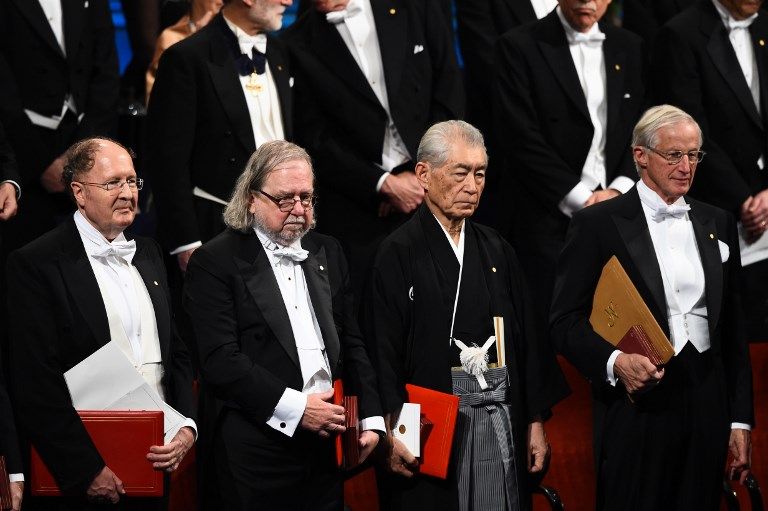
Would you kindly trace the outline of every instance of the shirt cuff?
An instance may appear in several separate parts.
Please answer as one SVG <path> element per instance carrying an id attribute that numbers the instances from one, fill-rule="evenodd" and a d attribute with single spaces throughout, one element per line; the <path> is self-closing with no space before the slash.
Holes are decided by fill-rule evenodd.
<path id="1" fill-rule="evenodd" d="M 23 473 L 12 473 L 14 474 L 9 474 L 9 481 L 12 482 L 23 482 L 25 481 Z"/>
<path id="2" fill-rule="evenodd" d="M 376 185 L 376 193 L 380 192 L 381 189 L 385 180 L 390 174 L 390 172 L 384 172 L 380 177 Z"/>
<path id="3" fill-rule="evenodd" d="M 591 189 L 582 182 L 579 182 L 561 201 L 558 206 L 561 212 L 570 218 L 575 212 L 583 208 L 585 203 L 593 193 Z"/>
<path id="4" fill-rule="evenodd" d="M 191 249 L 195 249 L 203 245 L 201 241 L 195 241 L 195 242 L 184 245 L 179 247 L 175 249 L 170 252 L 171 255 L 176 255 L 180 253 Z"/>
<path id="5" fill-rule="evenodd" d="M 614 350 L 610 356 L 607 362 L 606 367 L 607 382 L 612 386 L 616 386 L 617 380 L 614 373 L 614 366 L 616 358 L 623 353 L 619 350 Z"/>
<path id="6" fill-rule="evenodd" d="M 750 431 L 752 430 L 752 426 L 748 424 L 744 423 L 735 422 L 731 423 L 731 429 L 741 429 L 745 430 Z"/>
<path id="7" fill-rule="evenodd" d="M 178 429 L 180 429 L 184 427 L 188 427 L 192 429 L 193 431 L 194 437 L 194 441 L 197 442 L 198 437 L 198 433 L 195 421 L 193 419 L 187 418 L 182 422 L 181 428 Z"/>
<path id="8" fill-rule="evenodd" d="M 635 181 L 630 178 L 626 176 L 617 176 L 608 187 L 608 188 L 616 190 L 623 194 L 627 193 L 635 185 Z"/>
<path id="9" fill-rule="evenodd" d="M 374 416 L 363 419 L 360 423 L 360 431 L 372 430 L 379 431 L 386 434 L 386 429 L 384 419 L 382 416 Z"/>
<path id="10" fill-rule="evenodd" d="M 20 199 L 21 193 L 21 188 L 19 184 L 16 181 L 12 180 L 7 180 L 0 182 L 0 184 L 10 183 L 11 184 L 15 187 L 16 191 L 16 200 Z"/>
<path id="11" fill-rule="evenodd" d="M 287 436 L 292 437 L 299 424 L 305 410 L 307 401 L 307 396 L 300 392 L 290 388 L 286 388 L 276 406 L 272 416 L 267 421 L 267 425 L 279 431 Z"/>

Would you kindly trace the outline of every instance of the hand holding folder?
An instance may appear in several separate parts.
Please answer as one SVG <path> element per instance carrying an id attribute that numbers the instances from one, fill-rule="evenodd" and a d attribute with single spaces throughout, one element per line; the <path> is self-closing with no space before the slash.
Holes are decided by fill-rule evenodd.
<path id="1" fill-rule="evenodd" d="M 357 397 L 344 394 L 343 384 L 341 380 L 334 381 L 334 395 L 333 404 L 344 406 L 345 412 L 345 432 L 337 435 L 335 439 L 336 455 L 337 466 L 344 470 L 349 470 L 360 464 L 359 435 Z"/>

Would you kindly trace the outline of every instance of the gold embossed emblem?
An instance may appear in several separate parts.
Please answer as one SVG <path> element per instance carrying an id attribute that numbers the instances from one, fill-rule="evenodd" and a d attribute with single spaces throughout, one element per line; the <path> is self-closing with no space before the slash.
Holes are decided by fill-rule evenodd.
<path id="1" fill-rule="evenodd" d="M 613 327 L 615 325 L 616 321 L 619 317 L 619 315 L 613 302 L 611 301 L 608 306 L 604 310 L 605 314 L 606 312 L 609 327 Z"/>

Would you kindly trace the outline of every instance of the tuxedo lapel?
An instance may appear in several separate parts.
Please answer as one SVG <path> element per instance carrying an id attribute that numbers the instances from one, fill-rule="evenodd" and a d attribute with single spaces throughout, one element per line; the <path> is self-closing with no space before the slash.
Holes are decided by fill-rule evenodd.
<path id="1" fill-rule="evenodd" d="M 308 257 L 301 265 L 304 273 L 311 302 L 323 339 L 332 374 L 337 366 L 340 350 L 340 342 L 333 317 L 332 304 L 332 297 L 328 273 L 328 266 L 325 248 L 321 247 L 316 252 L 310 251 Z"/>
<path id="2" fill-rule="evenodd" d="M 230 120 L 237 136 L 244 148 L 250 153 L 255 150 L 254 134 L 247 105 L 238 73 L 235 67 L 234 58 L 222 30 L 230 31 L 221 13 L 211 22 L 211 29 L 208 33 L 210 46 L 210 60 L 207 64 L 213 85 L 219 100 L 227 116 Z"/>
<path id="3" fill-rule="evenodd" d="M 309 14 L 314 25 L 311 42 L 311 50 L 320 62 L 326 66 L 338 77 L 367 100 L 379 105 L 379 101 L 334 25 L 326 21 L 322 14 L 314 11 Z"/>
<path id="4" fill-rule="evenodd" d="M 717 325 L 722 304 L 723 274 L 718 243 L 718 235 L 714 219 L 705 215 L 698 207 L 695 201 L 688 200 L 691 206 L 691 210 L 689 214 L 693 228 L 705 277 L 706 300 L 710 332 Z M 731 254 L 730 257 L 738 257 L 738 254 Z"/>
<path id="5" fill-rule="evenodd" d="M 286 56 L 281 47 L 274 37 L 268 35 L 268 39 L 266 54 L 270 70 L 277 90 L 285 138 L 289 141 L 292 137 L 292 96 L 291 91 L 289 69 Z"/>
<path id="6" fill-rule="evenodd" d="M 146 247 L 145 243 L 137 241 L 137 248 L 132 262 L 140 274 L 146 288 L 151 299 L 156 322 L 162 357 L 163 361 L 168 360 L 170 344 L 169 332 L 171 332 L 170 315 L 170 310 L 164 287 L 161 281 L 163 277 L 161 272 L 151 258 L 149 252 Z"/>
<path id="7" fill-rule="evenodd" d="M 625 195 L 627 207 L 623 212 L 613 214 L 612 218 L 636 268 L 642 277 L 643 282 L 650 292 L 653 298 L 653 303 L 645 303 L 653 312 L 663 329 L 667 331 L 667 308 L 661 272 L 653 244 L 636 188 L 634 188 Z"/>
<path id="8" fill-rule="evenodd" d="M 97 281 L 73 219 L 69 219 L 66 223 L 59 263 L 60 272 L 73 301 L 91 330 L 99 346 L 103 345 L 110 341 L 111 337 L 106 310 Z"/>
<path id="9" fill-rule="evenodd" d="M 521 25 L 530 22 L 537 20 L 536 15 L 530 0 L 505 0 L 506 5 Z"/>
<path id="10" fill-rule="evenodd" d="M 242 251 L 234 257 L 235 262 L 247 288 L 277 340 L 300 371 L 300 364 L 294 336 L 281 292 L 267 256 L 255 233 L 251 233 L 244 236 Z"/>
<path id="11" fill-rule="evenodd" d="M 556 12 L 554 11 L 542 19 L 539 32 L 535 35 L 539 47 L 545 60 L 551 69 L 554 76 L 566 94 L 585 117 L 589 119 L 589 113 L 586 101 L 570 51 L 564 29 Z"/>
<path id="12" fill-rule="evenodd" d="M 707 50 L 715 66 L 735 95 L 750 119 L 758 126 L 762 128 L 762 122 L 741 68 L 728 36 L 728 32 L 720 20 L 714 6 L 710 5 L 701 6 L 704 10 L 702 17 L 701 30 L 709 39 L 707 46 Z"/>
<path id="13" fill-rule="evenodd" d="M 607 125 L 606 134 L 613 133 L 620 118 L 621 109 L 623 100 L 626 53 L 617 43 L 615 39 L 610 37 L 610 31 L 607 31 L 609 35 L 603 43 L 605 65 L 607 108 Z M 614 138 L 609 135 L 607 138 L 611 139 Z"/>
<path id="14" fill-rule="evenodd" d="M 63 28 L 66 52 L 67 59 L 71 62 L 77 62 L 76 58 L 83 29 L 83 23 L 86 19 L 87 13 L 83 12 L 86 8 L 82 1 L 65 1 L 61 2 L 62 8 Z"/>
<path id="15" fill-rule="evenodd" d="M 768 43 L 768 18 L 761 12 L 750 28 L 750 31 L 755 60 L 757 64 L 760 88 L 761 120 L 762 118 L 765 127 L 768 123 L 768 49 L 766 46 Z"/>
<path id="16" fill-rule="evenodd" d="M 392 0 L 371 0 L 371 6 L 374 16 L 385 79 L 389 98 L 395 98 L 398 92 L 410 44 L 426 44 L 426 41 L 413 41 L 407 37 L 408 31 L 408 8 L 393 8 Z"/>
<path id="17" fill-rule="evenodd" d="M 44 12 L 38 1 L 32 0 L 13 0 L 19 10 L 24 16 L 35 30 L 48 45 L 59 55 L 64 58 L 64 54 L 56 39 L 51 27 L 47 20 Z M 66 12 L 64 6 L 62 6 L 62 15 Z M 64 17 L 65 25 L 66 28 L 66 17 Z M 63 4 L 69 3 L 67 0 Z"/>

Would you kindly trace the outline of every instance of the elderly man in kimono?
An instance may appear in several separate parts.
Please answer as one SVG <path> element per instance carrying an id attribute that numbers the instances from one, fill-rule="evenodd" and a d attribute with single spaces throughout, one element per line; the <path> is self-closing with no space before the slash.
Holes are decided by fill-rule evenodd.
<path id="1" fill-rule="evenodd" d="M 404 386 L 409 383 L 460 396 L 460 408 L 450 466 L 455 468 L 445 481 L 418 474 L 418 462 L 398 439 L 389 434 L 385 469 L 378 472 L 383 509 L 530 510 L 528 474 L 543 471 L 549 450 L 542 421 L 550 415 L 549 410 L 568 390 L 548 341 L 539 334 L 521 269 L 511 246 L 495 231 L 470 221 L 483 191 L 487 161 L 483 137 L 477 129 L 462 121 L 446 121 L 431 126 L 418 147 L 416 173 L 426 198 L 414 216 L 385 240 L 378 252 L 361 308 L 367 342 L 378 372 L 382 403 L 391 429 L 406 398 Z M 502 356 L 497 355 L 494 318 L 502 318 L 506 350 Z"/>

